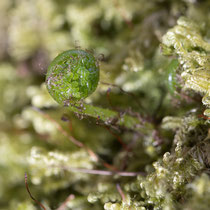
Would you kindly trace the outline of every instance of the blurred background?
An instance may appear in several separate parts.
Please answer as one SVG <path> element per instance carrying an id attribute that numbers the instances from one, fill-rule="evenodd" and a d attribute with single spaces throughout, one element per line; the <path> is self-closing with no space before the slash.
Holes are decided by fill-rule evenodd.
<path id="1" fill-rule="evenodd" d="M 70 142 L 67 136 L 63 135 L 63 130 L 85 144 L 107 162 L 116 166 L 122 166 L 122 162 L 128 153 L 122 150 L 122 146 L 108 130 L 97 124 L 96 120 L 76 115 L 60 107 L 48 94 L 44 84 L 47 67 L 52 59 L 63 51 L 76 48 L 87 49 L 93 52 L 96 58 L 104 57 L 100 64 L 101 71 L 100 81 L 118 85 L 125 91 L 136 94 L 137 99 L 141 98 L 139 106 L 129 95 L 122 92 L 119 88 L 101 83 L 95 93 L 85 100 L 86 102 L 111 109 L 115 106 L 120 109 L 129 111 L 130 108 L 144 116 L 153 116 L 156 112 L 155 118 L 157 125 L 165 115 L 174 115 L 174 108 L 170 106 L 171 99 L 167 91 L 167 86 L 163 81 L 165 77 L 164 68 L 168 63 L 168 59 L 162 55 L 159 46 L 162 37 L 169 28 L 173 27 L 180 16 L 184 15 L 197 21 L 203 21 L 210 26 L 206 16 L 209 12 L 209 1 L 198 0 L 68 0 L 0 0 L 0 7 L 0 209 L 34 210 L 39 208 L 27 193 L 24 180 L 24 173 L 28 173 L 28 183 L 33 196 L 45 205 L 47 209 L 58 209 L 65 201 L 68 196 L 72 194 L 71 200 L 64 205 L 63 209 L 103 209 L 104 203 L 120 201 L 121 197 L 116 188 L 114 178 L 80 173 L 72 173 L 63 167 L 73 167 L 91 169 L 101 169 L 105 170 L 103 165 L 94 161 L 84 148 L 79 148 Z M 123 168 L 129 171 L 142 171 L 171 147 L 170 134 L 168 134 L 165 145 L 154 146 L 155 136 L 147 137 L 147 141 L 135 133 L 117 129 L 113 131 L 127 143 L 131 140 L 136 143 L 132 155 L 127 158 L 130 162 Z M 89 196 L 92 191 L 104 193 L 110 191 L 106 196 L 93 196 Z M 192 104 L 182 106 L 183 108 L 175 114 L 184 113 Z M 130 182 L 131 177 L 119 181 L 125 183 Z M 106 92 L 111 90 L 109 99 Z"/>

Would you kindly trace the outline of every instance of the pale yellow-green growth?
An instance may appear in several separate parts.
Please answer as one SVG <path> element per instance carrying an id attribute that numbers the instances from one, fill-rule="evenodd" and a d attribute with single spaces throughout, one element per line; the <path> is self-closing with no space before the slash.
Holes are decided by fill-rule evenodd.
<path id="1" fill-rule="evenodd" d="M 162 41 L 163 53 L 167 55 L 168 54 L 174 54 L 178 56 L 179 63 L 181 64 L 182 68 L 181 76 L 184 81 L 184 89 L 189 89 L 193 90 L 198 93 L 202 94 L 203 96 L 202 102 L 205 106 L 210 107 L 210 43 L 202 35 L 200 26 L 192 21 L 185 17 L 180 17 L 177 22 L 177 25 L 171 29 L 163 36 Z M 210 117 L 209 113 L 205 112 L 209 118 Z"/>

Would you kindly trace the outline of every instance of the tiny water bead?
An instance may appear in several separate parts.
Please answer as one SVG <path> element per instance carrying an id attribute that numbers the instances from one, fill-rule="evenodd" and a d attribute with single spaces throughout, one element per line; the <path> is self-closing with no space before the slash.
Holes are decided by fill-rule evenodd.
<path id="1" fill-rule="evenodd" d="M 67 104 L 68 102 L 72 102 L 80 100 L 85 98 L 95 91 L 98 84 L 99 78 L 99 67 L 98 62 L 92 54 L 86 51 L 78 49 L 69 50 L 62 53 L 57 56 L 51 63 L 48 68 L 46 78 L 46 83 L 47 89 L 50 94 L 54 99 L 56 101 L 61 104 Z"/>

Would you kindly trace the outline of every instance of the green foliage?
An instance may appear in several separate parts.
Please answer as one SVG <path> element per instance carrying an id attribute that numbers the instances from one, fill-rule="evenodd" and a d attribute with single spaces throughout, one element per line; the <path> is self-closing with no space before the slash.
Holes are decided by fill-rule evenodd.
<path id="1" fill-rule="evenodd" d="M 209 1 L 173 0 L 175 1 L 159 0 L 82 1 L 78 0 L 0 0 L 0 134 L 0 210 L 26 209 L 31 210 L 40 208 L 29 196 L 24 181 L 25 171 L 28 176 L 28 186 L 34 198 L 40 202 L 48 209 L 98 210 L 103 209 L 110 210 L 183 209 L 208 210 L 210 205 L 209 197 L 210 141 L 210 88 L 210 26 Z M 94 77 L 89 77 L 89 64 L 95 71 Z M 100 59 L 102 53 L 105 59 Z M 83 76 L 84 82 L 79 76 Z"/>
<path id="2" fill-rule="evenodd" d="M 163 53 L 167 55 L 173 53 L 179 56 L 179 61 L 182 66 L 181 76 L 185 83 L 183 87 L 185 89 L 191 89 L 195 91 L 203 94 L 204 96 L 202 100 L 203 104 L 210 108 L 210 44 L 203 39 L 201 32 L 201 28 L 196 24 L 185 17 L 181 17 L 177 22 L 177 25 L 172 29 L 167 32 L 163 37 Z"/>
<path id="3" fill-rule="evenodd" d="M 176 71 L 179 65 L 179 62 L 175 59 L 173 60 L 172 60 L 168 67 L 168 88 L 172 95 L 174 95 L 174 94 L 176 91 L 177 86 L 176 77 Z"/>
<path id="4" fill-rule="evenodd" d="M 93 92 L 94 92 L 98 84 L 99 76 L 99 69 L 98 64 L 96 60 L 92 54 L 82 50 L 70 50 L 65 52 L 64 52 L 56 57 L 52 62 L 48 69 L 46 80 L 47 89 L 51 95 L 58 103 L 65 104 L 69 103 L 69 101 L 79 100 L 85 98 Z"/>

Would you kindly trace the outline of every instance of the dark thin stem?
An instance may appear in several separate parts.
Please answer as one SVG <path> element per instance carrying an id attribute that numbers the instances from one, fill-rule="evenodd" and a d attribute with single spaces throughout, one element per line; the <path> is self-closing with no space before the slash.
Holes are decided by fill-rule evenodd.
<path id="1" fill-rule="evenodd" d="M 123 89 L 123 88 L 115 84 L 113 84 L 105 82 L 100 82 L 100 84 L 101 84 L 114 87 L 119 89 L 122 93 L 128 95 L 132 97 L 138 106 L 139 107 L 142 109 L 143 108 L 136 95 L 130 92 L 128 92 L 124 90 Z"/>
<path id="2" fill-rule="evenodd" d="M 103 126 L 104 128 L 108 130 L 111 135 L 113 135 L 122 146 L 124 150 L 126 150 L 128 153 L 130 151 L 128 147 L 117 134 L 113 133 L 109 127 L 105 126 Z"/>
<path id="3" fill-rule="evenodd" d="M 42 204 L 33 197 L 29 189 L 29 187 L 27 181 L 27 173 L 25 173 L 25 185 L 28 193 L 32 200 L 36 202 L 42 209 L 46 210 L 46 209 L 43 204 Z"/>

